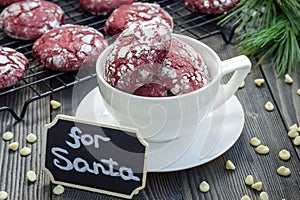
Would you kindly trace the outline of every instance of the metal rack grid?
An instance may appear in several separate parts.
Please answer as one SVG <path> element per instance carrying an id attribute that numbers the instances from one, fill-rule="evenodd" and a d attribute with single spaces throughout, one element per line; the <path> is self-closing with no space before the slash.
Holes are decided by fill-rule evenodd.
<path id="1" fill-rule="evenodd" d="M 22 90 L 26 91 L 31 90 L 34 95 L 24 101 L 20 114 L 14 108 L 0 104 L 0 112 L 7 111 L 18 121 L 22 120 L 25 116 L 28 105 L 32 102 L 80 83 L 92 79 L 96 77 L 95 70 L 94 68 L 87 68 L 80 71 L 80 78 L 76 72 L 60 72 L 49 70 L 45 68 L 36 62 L 31 53 L 33 41 L 25 41 L 13 39 L 9 37 L 0 30 L 0 45 L 13 48 L 22 53 L 27 57 L 30 63 L 29 69 L 27 71 L 24 78 L 15 85 L 7 89 L 0 90 L 0 98 L 5 98 L 7 95 L 19 92 Z M 195 12 L 186 7 L 183 0 L 169 0 L 149 1 L 143 0 L 139 2 L 151 2 L 160 4 L 173 18 L 174 22 L 174 33 L 178 33 L 188 35 L 198 40 L 200 40 L 220 33 L 225 42 L 229 43 L 233 36 L 233 29 L 226 34 L 227 30 L 223 30 L 216 24 L 219 20 L 220 16 L 216 15 L 208 15 Z M 94 28 L 103 33 L 104 33 L 103 29 L 107 16 L 98 16 L 92 15 L 82 10 L 79 6 L 78 0 L 51 0 L 60 6 L 65 12 L 65 24 L 75 24 L 86 25 Z M 106 38 L 110 44 L 112 42 L 112 38 L 106 36 Z"/>

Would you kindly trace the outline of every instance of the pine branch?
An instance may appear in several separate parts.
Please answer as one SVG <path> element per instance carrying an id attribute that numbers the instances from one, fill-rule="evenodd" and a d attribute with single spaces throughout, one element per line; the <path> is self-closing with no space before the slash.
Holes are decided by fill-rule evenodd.
<path id="1" fill-rule="evenodd" d="M 286 73 L 291 73 L 294 69 L 299 72 L 300 56 L 300 48 L 298 39 L 300 35 L 300 28 L 299 24 L 300 14 L 300 0 L 263 0 L 265 1 L 257 0 L 241 0 L 239 4 L 237 4 L 237 9 L 233 10 L 224 16 L 220 23 L 223 24 L 230 22 L 238 25 L 236 32 L 238 32 L 242 35 L 237 39 L 241 41 L 238 46 L 238 50 L 242 53 L 248 56 L 252 56 L 258 59 L 258 65 L 260 65 L 271 60 L 271 62 L 275 64 L 275 68 L 278 75 L 282 75 Z"/>

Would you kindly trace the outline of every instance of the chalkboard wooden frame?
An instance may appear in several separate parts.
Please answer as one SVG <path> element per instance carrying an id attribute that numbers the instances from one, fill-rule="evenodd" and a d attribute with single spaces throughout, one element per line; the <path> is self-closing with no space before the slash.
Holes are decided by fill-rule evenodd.
<path id="1" fill-rule="evenodd" d="M 56 184 L 60 184 L 65 186 L 104 194 L 130 199 L 145 187 L 146 183 L 147 171 L 147 157 L 148 153 L 149 145 L 141 136 L 137 129 L 123 126 L 119 126 L 108 124 L 93 122 L 75 118 L 75 117 L 64 115 L 58 114 L 55 118 L 51 123 L 45 125 L 43 131 L 42 159 L 42 166 L 43 168 L 49 176 L 52 183 Z M 135 181 L 140 183 L 140 186 L 136 187 L 130 194 L 126 194 L 118 191 L 113 191 L 109 189 L 104 189 L 83 185 L 77 183 L 73 183 L 71 179 L 67 181 L 56 180 L 52 172 L 48 169 L 49 165 L 47 162 L 47 152 L 49 152 L 48 146 L 48 135 L 51 129 L 59 123 L 64 121 L 64 123 L 68 122 L 73 123 L 79 125 L 83 125 L 97 127 L 107 130 L 111 130 L 129 133 L 134 133 L 135 140 L 137 139 L 140 144 L 144 147 L 143 154 L 144 155 L 140 155 L 141 152 L 134 153 L 140 156 L 137 158 L 144 158 L 143 163 L 139 164 L 142 166 L 142 171 L 138 173 L 139 175 L 139 180 L 135 180 Z M 59 143 L 60 138 L 55 138 L 55 142 Z M 64 133 L 70 137 L 71 131 Z M 130 185 L 127 181 L 125 185 Z M 132 144 L 129 148 L 133 149 Z M 65 140 L 64 142 L 66 143 L 69 141 Z M 80 140 L 81 145 L 84 144 Z M 123 173 L 117 172 L 113 172 L 121 174 Z M 65 135 L 59 135 L 63 137 Z M 71 155 L 71 153 L 70 153 L 66 155 Z M 129 176 L 128 173 L 124 173 Z M 126 133 L 122 135 L 127 135 Z M 137 176 L 132 176 L 135 178 Z M 128 181 L 133 181 L 133 179 Z M 137 144 L 137 141 L 134 142 Z M 115 145 L 115 143 L 111 142 L 112 143 Z M 53 163 L 55 163 L 53 159 Z"/>

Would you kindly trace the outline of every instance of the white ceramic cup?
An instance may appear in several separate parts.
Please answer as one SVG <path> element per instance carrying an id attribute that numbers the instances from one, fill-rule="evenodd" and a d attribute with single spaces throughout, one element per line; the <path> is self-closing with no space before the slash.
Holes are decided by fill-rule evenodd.
<path id="1" fill-rule="evenodd" d="M 178 138 L 193 134 L 198 133 L 197 126 L 207 115 L 207 114 L 227 101 L 233 95 L 249 72 L 252 64 L 246 56 L 238 56 L 221 62 L 219 57 L 210 47 L 199 41 L 189 37 L 177 34 L 173 34 L 173 36 L 189 45 L 199 52 L 207 66 L 212 81 L 206 86 L 195 91 L 189 93 L 176 96 L 164 97 L 144 97 L 130 94 L 119 90 L 113 87 L 106 82 L 103 77 L 104 65 L 108 54 L 112 46 L 109 46 L 99 57 L 96 65 L 96 69 L 99 88 L 101 94 L 106 108 L 118 124 L 131 127 L 138 128 L 142 137 L 149 142 L 168 142 Z M 225 75 L 234 72 L 229 81 L 225 84 L 221 84 L 221 78 Z"/>

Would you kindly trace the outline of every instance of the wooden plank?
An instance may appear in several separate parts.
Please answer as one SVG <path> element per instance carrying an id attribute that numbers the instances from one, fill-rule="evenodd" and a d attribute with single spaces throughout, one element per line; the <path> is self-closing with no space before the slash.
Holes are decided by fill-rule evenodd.
<path id="1" fill-rule="evenodd" d="M 292 84 L 288 84 L 284 82 L 284 76 L 280 76 L 280 78 L 276 73 L 274 67 L 271 66 L 266 64 L 262 68 L 264 75 L 268 81 L 270 89 L 272 92 L 272 94 L 277 103 L 278 108 L 282 114 L 286 127 L 290 126 L 295 123 L 299 125 L 300 123 L 300 97 L 297 93 L 297 91 L 300 87 L 300 78 L 299 73 L 294 72 L 289 75 L 293 78 L 293 82 Z"/>
<path id="2" fill-rule="evenodd" d="M 44 107 L 47 105 L 48 99 L 46 98 L 34 102 L 30 104 L 24 118 L 21 122 L 16 122 L 8 112 L 1 112 L 0 115 L 1 122 L 0 127 L 1 136 L 4 131 L 10 131 L 14 133 L 14 137 L 12 141 L 6 142 L 1 139 L 0 144 L 1 151 L 0 154 L 0 164 L 1 168 L 0 173 L 0 190 L 4 190 L 8 192 L 9 196 L 9 199 L 29 199 L 33 200 L 46 199 L 50 199 L 51 193 L 49 186 L 49 180 L 41 168 L 41 153 L 42 131 L 43 125 L 49 120 L 49 109 Z M 20 92 L 22 91 L 1 97 L 1 104 L 10 106 L 18 111 L 22 107 L 23 99 L 27 99 L 33 95 L 31 92 Z M 34 183 L 28 183 L 26 176 L 27 170 L 34 170 L 37 175 L 37 181 Z M 22 157 L 18 151 L 25 146 L 32 148 L 32 154 L 26 157 Z M 33 133 L 37 135 L 37 142 L 33 144 L 26 143 L 26 137 L 28 133 Z M 18 150 L 15 152 L 9 151 L 8 144 L 16 140 L 20 145 Z"/>
<path id="3" fill-rule="evenodd" d="M 283 133 L 283 135 L 286 135 L 288 131 L 288 127 L 294 124 L 300 125 L 300 95 L 297 94 L 297 91 L 300 87 L 300 78 L 299 73 L 295 72 L 295 71 L 289 75 L 293 78 L 293 83 L 289 84 L 285 83 L 285 76 L 278 76 L 275 71 L 273 66 L 269 64 L 262 65 L 263 74 L 268 81 L 268 85 L 271 91 L 273 97 L 281 114 L 281 118 L 283 119 L 286 129 Z M 300 157 L 300 151 L 299 147 L 294 146 L 297 153 L 296 156 Z M 289 143 L 293 143 L 293 139 L 291 139 Z"/>

